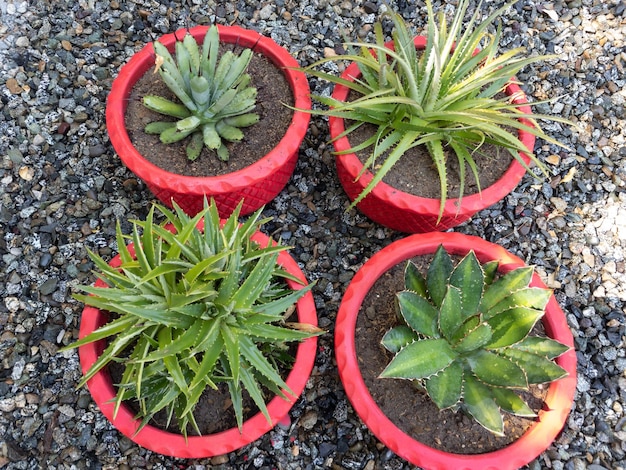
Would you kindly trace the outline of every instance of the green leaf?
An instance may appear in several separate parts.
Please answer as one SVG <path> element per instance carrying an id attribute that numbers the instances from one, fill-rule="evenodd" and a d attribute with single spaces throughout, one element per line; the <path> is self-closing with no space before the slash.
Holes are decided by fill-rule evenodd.
<path id="1" fill-rule="evenodd" d="M 455 333 L 463 323 L 465 321 L 465 317 L 462 311 L 462 294 L 460 289 L 451 285 L 449 287 L 440 307 L 438 322 L 440 331 L 446 339 L 451 339 Z"/>
<path id="2" fill-rule="evenodd" d="M 242 337 L 235 331 L 225 324 L 220 325 L 220 332 L 225 351 L 232 377 L 232 382 L 239 383 L 240 358 L 240 342 Z"/>
<path id="3" fill-rule="evenodd" d="M 487 312 L 483 313 L 483 318 L 487 319 L 512 308 L 517 307 L 526 307 L 539 310 L 544 310 L 552 294 L 551 290 L 542 288 L 531 287 L 527 288 L 523 288 L 513 292 L 495 305 Z"/>
<path id="4" fill-rule="evenodd" d="M 171 132 L 169 129 L 176 128 L 176 122 L 162 121 L 157 121 L 149 123 L 145 126 L 144 131 L 147 134 L 153 134 L 158 135 L 167 130 Z"/>
<path id="5" fill-rule="evenodd" d="M 201 64 L 202 72 L 205 77 L 210 77 L 214 76 L 218 57 L 219 39 L 218 29 L 215 25 L 208 29 L 204 39 L 201 56 Z"/>
<path id="6" fill-rule="evenodd" d="M 499 261 L 495 260 L 486 263 L 482 265 L 485 281 L 485 286 L 489 286 L 494 282 L 497 271 L 499 265 Z"/>
<path id="7" fill-rule="evenodd" d="M 293 393 L 287 384 L 283 380 L 278 372 L 265 357 L 251 339 L 243 335 L 240 342 L 242 355 L 254 370 L 261 374 L 266 378 L 277 386 L 284 389 L 291 394 Z"/>
<path id="8" fill-rule="evenodd" d="M 413 342 L 419 339 L 417 335 L 413 330 L 406 326 L 402 325 L 390 329 L 382 338 L 381 343 L 386 349 L 394 354 L 398 352 L 404 347 Z"/>
<path id="9" fill-rule="evenodd" d="M 241 379 L 244 387 L 259 409 L 266 418 L 268 422 L 271 422 L 271 417 L 267 409 L 267 406 L 263 397 L 262 391 L 254 375 L 245 365 L 241 369 Z"/>
<path id="10" fill-rule="evenodd" d="M 416 293 L 425 298 L 428 298 L 428 294 L 427 290 L 426 281 L 415 265 L 415 264 L 409 261 L 406 265 L 404 273 L 405 290 L 412 291 Z"/>
<path id="11" fill-rule="evenodd" d="M 463 367 L 459 361 L 455 361 L 435 375 L 431 376 L 425 380 L 425 387 L 429 396 L 438 407 L 441 410 L 454 407 L 460 402 L 462 394 L 463 376 Z"/>
<path id="12" fill-rule="evenodd" d="M 491 392 L 496 403 L 503 411 L 519 416 L 528 418 L 537 417 L 536 413 L 528 406 L 526 402 L 522 399 L 514 392 L 508 389 L 493 387 Z"/>
<path id="13" fill-rule="evenodd" d="M 511 346 L 512 348 L 542 356 L 548 359 L 553 359 L 561 355 L 570 349 L 568 346 L 550 338 L 548 338 L 537 336 L 530 336 Z"/>
<path id="14" fill-rule="evenodd" d="M 513 348 L 504 348 L 500 353 L 515 362 L 518 366 L 524 370 L 528 378 L 528 383 L 537 384 L 549 383 L 563 377 L 567 376 L 567 371 L 549 359 L 528 352 Z"/>
<path id="15" fill-rule="evenodd" d="M 490 389 L 485 386 L 473 377 L 469 372 L 464 375 L 464 386 L 463 407 L 479 424 L 498 436 L 504 436 L 504 425 L 500 409 L 494 400 Z"/>
<path id="16" fill-rule="evenodd" d="M 119 334 L 127 330 L 136 324 L 137 319 L 129 316 L 127 317 L 121 317 L 110 321 L 104 325 L 93 331 L 86 336 L 59 350 L 61 352 L 72 349 Z"/>
<path id="17" fill-rule="evenodd" d="M 198 117 L 192 115 L 188 117 L 178 121 L 176 125 L 176 129 L 182 133 L 190 133 L 199 127 L 202 122 Z"/>
<path id="18" fill-rule="evenodd" d="M 220 137 L 230 142 L 237 142 L 242 140 L 244 136 L 242 130 L 237 127 L 229 125 L 223 120 L 216 123 L 216 129 Z"/>
<path id="19" fill-rule="evenodd" d="M 453 270 L 453 266 L 451 258 L 441 244 L 436 252 L 434 257 L 428 269 L 426 280 L 428 288 L 428 291 L 435 306 L 440 307 L 446 294 L 448 282 L 451 274 Z"/>
<path id="20" fill-rule="evenodd" d="M 262 340 L 268 340 L 272 342 L 281 341 L 285 342 L 300 341 L 311 336 L 309 332 L 292 329 L 269 324 L 256 324 L 245 327 L 249 336 Z"/>
<path id="21" fill-rule="evenodd" d="M 140 336 L 146 327 L 139 327 L 117 334 L 113 340 L 109 344 L 98 358 L 84 375 L 78 385 L 79 388 L 86 384 L 88 380 L 89 380 L 112 360 L 129 346 L 136 337 Z"/>
<path id="22" fill-rule="evenodd" d="M 411 343 L 399 351 L 393 359 L 387 366 L 380 375 L 381 378 L 393 378 L 416 379 L 427 378 L 439 372 L 448 366 L 456 359 L 457 355 L 444 339 L 426 339 Z"/>
<path id="23" fill-rule="evenodd" d="M 205 338 L 209 333 L 213 327 L 214 322 L 197 319 L 190 328 L 186 330 L 173 341 L 159 341 L 159 348 L 154 350 L 149 354 L 135 359 L 134 362 L 150 362 L 182 354 L 186 350 L 198 344 L 200 338 Z"/>
<path id="24" fill-rule="evenodd" d="M 470 251 L 459 263 L 454 269 L 450 277 L 449 284 L 460 289 L 461 297 L 461 311 L 464 319 L 472 316 L 476 314 L 482 298 L 484 283 L 484 276 L 482 268 L 473 251 Z"/>
<path id="25" fill-rule="evenodd" d="M 229 391 L 236 419 L 240 433 L 242 432 L 243 418 L 243 401 L 242 390 L 241 385 L 239 380 L 231 380 L 226 381 Z M 232 375 L 229 366 L 231 365 L 226 361 L 222 361 L 222 365 L 224 369 L 226 374 Z"/>
<path id="26" fill-rule="evenodd" d="M 193 389 L 214 375 L 213 372 L 223 352 L 224 344 L 220 335 L 219 334 L 219 322 L 215 322 L 202 347 L 199 346 L 195 349 L 203 352 L 202 359 L 197 370 L 194 377 L 191 381 L 189 387 Z M 212 339 L 208 339 L 210 335 Z"/>
<path id="27" fill-rule="evenodd" d="M 513 270 L 496 280 L 484 293 L 480 308 L 483 314 L 490 312 L 496 304 L 500 302 L 510 295 L 510 293 L 529 286 L 533 273 L 533 267 L 524 267 Z"/>
<path id="28" fill-rule="evenodd" d="M 200 61 L 201 59 L 199 50 L 198 45 L 194 37 L 190 33 L 186 33 L 183 39 L 183 44 L 187 51 L 189 59 L 189 64 L 190 72 L 192 76 L 197 76 L 200 70 Z"/>
<path id="29" fill-rule="evenodd" d="M 524 370 L 511 360 L 498 354 L 489 351 L 481 350 L 477 350 L 466 356 L 466 359 L 474 375 L 483 382 L 490 385 L 511 388 L 518 388 L 527 389 L 528 385 L 527 379 Z"/>
<path id="30" fill-rule="evenodd" d="M 468 332 L 468 334 L 455 346 L 455 350 L 461 353 L 465 353 L 473 351 L 486 345 L 492 339 L 492 328 L 487 324 L 484 323 L 479 325 L 474 329 Z"/>
<path id="31" fill-rule="evenodd" d="M 162 358 L 164 364 L 167 369 L 169 375 L 173 380 L 175 384 L 184 394 L 188 395 L 189 393 L 188 385 L 177 357 L 174 355 L 169 355 Z M 173 343 L 172 330 L 169 328 L 161 328 L 158 335 L 158 339 L 160 348 L 164 348 L 169 346 Z"/>
<path id="32" fill-rule="evenodd" d="M 186 154 L 189 161 L 195 161 L 199 157 L 203 147 L 204 142 L 203 141 L 203 135 L 199 132 L 194 132 L 191 136 L 190 141 L 186 147 Z"/>
<path id="33" fill-rule="evenodd" d="M 231 299 L 236 310 L 245 310 L 250 309 L 252 305 L 256 302 L 259 296 L 267 286 L 272 276 L 277 257 L 277 254 L 273 254 L 261 262 L 257 262 L 252 270 Z"/>
<path id="34" fill-rule="evenodd" d="M 505 311 L 487 320 L 493 331 L 492 340 L 484 346 L 488 349 L 495 349 L 512 345 L 526 338 L 538 320 L 544 315 L 543 311 L 525 307 L 517 307 Z"/>
<path id="35" fill-rule="evenodd" d="M 278 316 L 287 311 L 289 307 L 295 303 L 308 292 L 311 290 L 314 284 L 310 284 L 300 289 L 292 291 L 288 294 L 272 301 L 265 303 L 252 306 L 251 310 L 256 313 L 274 316 Z"/>
<path id="36" fill-rule="evenodd" d="M 179 328 L 188 328 L 193 320 L 189 318 L 172 316 L 168 311 L 160 311 L 159 309 L 149 308 L 142 305 L 134 305 L 124 304 L 117 307 L 120 312 L 125 313 L 151 321 L 160 323 L 164 325 Z"/>
<path id="37" fill-rule="evenodd" d="M 180 131 L 177 127 L 171 127 L 166 129 L 161 132 L 160 137 L 161 142 L 167 144 L 171 143 L 178 142 L 189 136 L 196 128 L 192 128 L 184 131 Z"/>
<path id="38" fill-rule="evenodd" d="M 466 336 L 473 330 L 478 327 L 481 322 L 480 318 L 477 314 L 477 316 L 471 317 L 462 324 L 456 331 L 450 339 L 452 344 L 456 344 L 460 341 Z"/>
<path id="39" fill-rule="evenodd" d="M 149 109 L 158 113 L 182 119 L 189 117 L 190 113 L 189 109 L 185 106 L 179 103 L 175 103 L 159 96 L 151 95 L 147 95 L 143 97 L 143 105 Z M 156 133 L 161 133 L 164 129 L 162 129 Z M 169 124 L 164 122 L 158 124 Z M 152 125 L 156 125 L 158 123 L 152 123 Z"/>
<path id="40" fill-rule="evenodd" d="M 438 311 L 431 303 L 416 293 L 407 291 L 397 293 L 397 297 L 401 315 L 408 326 L 418 333 L 422 334 L 428 337 L 439 337 L 439 333 L 437 329 Z"/>

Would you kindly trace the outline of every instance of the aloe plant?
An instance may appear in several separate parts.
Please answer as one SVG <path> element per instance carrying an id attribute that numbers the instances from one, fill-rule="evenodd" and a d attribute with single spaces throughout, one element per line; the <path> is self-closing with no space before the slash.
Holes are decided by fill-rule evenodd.
<path id="1" fill-rule="evenodd" d="M 238 425 L 241 429 L 243 418 L 242 390 L 246 390 L 269 421 L 269 417 L 262 387 L 282 397 L 292 392 L 279 374 L 278 366 L 292 360 L 287 353 L 287 343 L 302 340 L 318 334 L 320 330 L 311 325 L 285 322 L 297 300 L 311 289 L 311 284 L 295 290 L 289 289 L 284 281 L 291 280 L 301 283 L 277 264 L 278 254 L 288 248 L 280 245 L 260 246 L 250 238 L 267 219 L 260 219 L 260 209 L 242 224 L 238 224 L 239 206 L 221 226 L 216 204 L 205 204 L 205 208 L 192 219 L 174 204 L 175 212 L 159 205 L 153 206 L 145 221 L 133 221 L 133 235 L 123 235 L 118 222 L 117 236 L 121 265 L 114 268 L 94 252 L 88 253 L 99 270 L 97 275 L 108 287 L 80 286 L 81 290 L 90 295 L 75 294 L 77 300 L 113 314 L 109 322 L 68 347 L 73 348 L 99 340 L 107 340 L 107 347 L 79 382 L 80 387 L 110 362 L 122 362 L 125 367 L 116 395 L 115 413 L 124 400 L 137 400 L 143 427 L 159 411 L 166 410 L 169 424 L 174 415 L 184 436 L 190 424 L 200 434 L 193 412 L 203 391 L 223 383 L 227 384 Z M 165 223 L 155 224 L 155 212 L 165 216 Z M 134 255 L 126 245 L 128 239 L 134 243 Z"/>
<path id="2" fill-rule="evenodd" d="M 204 146 L 215 152 L 221 160 L 228 161 L 229 152 L 225 142 L 234 142 L 242 140 L 244 136 L 242 129 L 258 122 L 260 116 L 253 112 L 256 105 L 257 90 L 250 85 L 251 77 L 246 71 L 252 56 L 252 50 L 246 48 L 238 55 L 229 50 L 220 55 L 219 46 L 219 33 L 216 26 L 208 28 L 201 50 L 193 36 L 187 33 L 183 39 L 175 42 L 176 61 L 164 45 L 157 41 L 153 43 L 156 56 L 156 69 L 165 83 L 181 102 L 176 103 L 160 96 L 148 95 L 143 98 L 143 104 L 148 108 L 159 113 L 176 118 L 176 122 L 158 121 L 149 123 L 145 128 L 145 132 L 151 134 L 159 134 L 162 142 L 167 144 L 180 141 L 190 135 L 190 141 L 186 147 L 187 157 L 192 161 L 198 158 Z"/>
<path id="3" fill-rule="evenodd" d="M 548 383 L 568 375 L 566 371 L 552 360 L 568 350 L 568 346 L 549 338 L 528 335 L 543 314 L 552 292 L 548 289 L 529 286 L 533 273 L 533 267 L 522 267 L 497 277 L 498 262 L 491 262 L 481 265 L 472 250 L 455 267 L 448 253 L 440 245 L 425 278 L 410 261 L 405 268 L 405 290 L 397 294 L 399 313 L 403 323 L 389 330 L 382 339 L 382 346 L 396 355 L 379 376 L 383 378 L 396 378 L 414 380 L 429 396 L 440 409 L 462 410 L 495 435 L 504 435 L 502 411 L 525 417 L 534 417 L 535 413 L 515 391 L 528 389 L 530 384 Z"/>
<path id="4" fill-rule="evenodd" d="M 554 57 L 550 55 L 526 57 L 521 47 L 497 55 L 502 28 L 491 34 L 486 31 L 502 13 L 517 1 L 512 1 L 494 11 L 484 20 L 480 18 L 480 3 L 468 23 L 464 23 L 469 1 L 460 0 L 450 25 L 443 14 L 435 15 L 431 0 L 426 0 L 428 19 L 425 49 L 418 52 L 414 46 L 413 35 L 400 15 L 388 7 L 385 13 L 393 22 L 393 48 L 386 47 L 381 20 L 374 25 L 375 43 L 347 42 L 349 54 L 324 58 L 302 70 L 309 74 L 348 88 L 357 94 L 355 100 L 344 102 L 330 97 L 315 95 L 314 99 L 330 108 L 310 112 L 344 119 L 350 124 L 336 139 L 346 136 L 364 124 L 375 125 L 376 131 L 369 139 L 339 154 L 372 149 L 361 174 L 369 168 L 375 176 L 352 203 L 353 207 L 366 197 L 408 150 L 419 145 L 425 145 L 438 173 L 440 185 L 440 219 L 448 196 L 447 152 L 449 148 L 459 161 L 460 175 L 460 200 L 465 192 L 467 164 L 480 190 L 478 170 L 474 159 L 484 157 L 480 148 L 485 144 L 494 144 L 508 152 L 530 171 L 520 154 L 529 155 L 533 163 L 546 173 L 544 165 L 518 138 L 517 131 L 523 130 L 556 145 L 563 146 L 542 131 L 536 119 L 546 119 L 571 124 L 561 117 L 525 113 L 518 109 L 526 104 L 516 101 L 517 96 L 504 96 L 503 92 L 511 79 L 525 66 Z M 357 63 L 361 76 L 352 81 L 322 71 L 317 68 L 331 61 L 351 61 Z"/>

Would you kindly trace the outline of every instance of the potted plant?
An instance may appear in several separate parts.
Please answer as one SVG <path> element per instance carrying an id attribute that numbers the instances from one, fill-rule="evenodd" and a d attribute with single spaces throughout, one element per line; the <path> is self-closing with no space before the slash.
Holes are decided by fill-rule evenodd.
<path id="1" fill-rule="evenodd" d="M 307 130 L 310 116 L 306 112 L 289 110 L 280 102 L 289 103 L 300 109 L 310 109 L 309 89 L 306 76 L 294 69 L 298 64 L 290 54 L 271 39 L 241 27 L 216 25 L 211 27 L 199 26 L 165 35 L 153 44 L 148 44 L 125 64 L 114 81 L 107 102 L 106 115 L 107 129 L 114 148 L 126 166 L 147 184 L 148 188 L 165 204 L 171 206 L 172 198 L 188 213 L 193 215 L 202 209 L 204 196 L 215 199 L 222 217 L 228 216 L 242 199 L 241 215 L 251 213 L 275 197 L 286 184 L 296 165 L 299 147 Z M 144 78 L 149 86 L 159 85 L 173 96 L 170 104 L 161 97 L 149 97 L 145 102 L 151 109 L 170 116 L 177 121 L 174 130 L 166 124 L 153 124 L 146 129 L 155 136 L 144 136 L 143 99 L 136 90 Z M 257 98 L 257 90 L 274 91 L 282 82 L 290 96 L 269 98 L 273 106 L 286 109 L 286 124 L 284 129 L 274 120 L 276 113 L 268 110 Z M 180 144 L 180 169 L 165 169 L 159 165 L 170 165 L 174 160 L 172 146 L 151 150 L 151 145 L 159 145 L 159 135 L 162 143 L 186 139 Z M 274 79 L 262 72 L 255 75 L 247 72 L 249 60 L 266 61 Z M 144 156 L 134 145 L 135 135 L 149 139 Z M 243 140 L 243 144 L 235 150 L 236 155 L 227 162 L 229 141 Z M 241 161 L 244 149 L 249 154 L 250 162 L 242 168 L 232 166 Z M 251 150 L 243 146 L 257 126 L 257 140 L 249 143 Z M 208 164 L 217 165 L 218 174 L 206 174 Z M 127 109 L 138 109 L 139 116 L 127 116 Z M 269 138 L 270 131 L 277 128 L 279 133 L 274 140 Z M 164 82 L 152 77 L 152 69 L 160 74 Z M 243 48 L 242 53 L 234 53 L 228 49 Z M 138 126 L 136 132 L 129 132 L 129 125 Z M 266 153 L 259 153 L 264 146 L 269 147 Z M 198 158 L 204 145 L 208 149 Z M 160 158 L 158 166 L 154 161 Z"/>
<path id="2" fill-rule="evenodd" d="M 393 41 L 385 43 L 381 22 L 375 25 L 376 44 L 347 43 L 351 54 L 325 58 L 304 69 L 309 74 L 332 82 L 335 86 L 331 97 L 314 96 L 315 100 L 330 108 L 311 112 L 329 116 L 330 133 L 335 147 L 338 176 L 352 203 L 371 219 L 393 229 L 406 232 L 442 231 L 461 223 L 478 211 L 499 201 L 515 187 L 532 161 L 545 175 L 546 167 L 532 154 L 536 137 L 561 145 L 542 131 L 535 119 L 539 118 L 565 122 L 562 118 L 532 114 L 524 94 L 515 82 L 514 75 L 526 66 L 553 56 L 524 57 L 522 47 L 497 55 L 501 30 L 489 35 L 486 30 L 513 2 L 506 4 L 483 20 L 479 17 L 480 6 L 465 26 L 464 19 L 468 6 L 468 0 L 461 0 L 449 26 L 442 13 L 437 22 L 431 1 L 427 0 L 428 18 L 426 36 L 413 37 L 402 18 L 388 8 L 385 14 L 394 22 Z M 391 185 L 384 180 L 394 169 L 402 182 L 410 174 L 426 171 L 426 176 L 409 189 Z M 338 60 L 353 61 L 340 77 L 318 69 L 319 65 Z M 504 168 L 493 184 L 481 188 L 482 175 L 504 157 Z M 422 197 L 420 191 L 429 181 L 435 181 L 434 196 Z M 450 197 L 452 175 L 458 177 L 458 196 Z M 469 183 L 475 183 L 476 194 L 463 195 Z"/>
<path id="3" fill-rule="evenodd" d="M 397 454 L 415 465 L 428 469 L 460 468 L 467 469 L 514 469 L 529 463 L 548 447 L 561 430 L 571 408 L 576 384 L 576 361 L 572 336 L 563 313 L 553 295 L 523 261 L 500 247 L 479 238 L 458 233 L 433 233 L 413 235 L 393 243 L 377 253 L 360 268 L 347 289 L 338 313 L 335 334 L 336 357 L 342 383 L 355 410 L 377 438 Z M 505 386 L 523 390 L 532 382 L 550 382 L 541 406 L 535 412 Z M 501 410 L 525 416 L 527 429 L 519 437 L 511 439 L 496 436 L 513 430 L 502 426 Z M 470 438 L 475 428 L 491 430 L 484 433 L 495 440 L 495 448 L 488 449 Z M 403 268 L 408 260 L 428 261 L 433 256 L 425 278 L 409 263 L 404 273 Z M 389 404 L 406 403 L 410 410 L 399 409 L 393 420 L 383 412 Z M 456 437 L 451 428 L 458 423 L 461 442 L 456 450 L 446 450 L 452 443 L 442 442 Z M 547 338 L 527 335 L 540 317 Z M 367 336 L 371 322 L 379 322 L 380 337 Z M 394 303 L 394 295 L 400 310 L 384 313 L 384 306 Z M 452 256 L 463 257 L 456 267 L 441 247 Z M 371 355 L 363 345 L 380 342 Z M 456 410 L 465 411 L 478 422 L 470 420 Z M 373 290 L 382 282 L 379 299 Z M 419 431 L 428 434 L 418 440 Z M 399 391 L 407 395 L 391 396 Z M 411 424 L 419 416 L 420 424 Z M 388 379 L 402 376 L 402 381 Z"/>
<path id="4" fill-rule="evenodd" d="M 83 375 L 79 385 L 86 385 L 103 413 L 119 431 L 141 446 L 162 454 L 188 458 L 196 458 L 225 454 L 254 441 L 284 417 L 305 386 L 313 366 L 316 348 L 317 320 L 310 285 L 284 247 L 273 242 L 258 230 L 263 222 L 258 211 L 242 224 L 238 224 L 239 207 L 224 221 L 220 221 L 216 205 L 212 203 L 192 218 L 174 203 L 175 213 L 159 205 L 153 207 L 145 221 L 134 221 L 133 235 L 123 235 L 118 223 L 117 236 L 119 254 L 108 264 L 94 252 L 89 253 L 99 271 L 96 286 L 81 286 L 88 295 L 78 294 L 74 297 L 86 304 L 82 315 L 79 340 L 66 348 L 78 347 Z M 204 435 L 194 412 L 200 403 L 213 399 L 206 392 L 216 390 L 226 397 L 223 402 L 213 404 L 212 409 L 225 410 L 236 418 L 235 427 Z M 160 413 L 167 429 L 175 422 L 180 432 L 171 432 L 154 424 Z M 244 409 L 256 406 L 260 411 L 246 420 Z M 288 344 L 298 341 L 294 364 Z M 158 224 L 154 221 L 155 212 L 165 215 L 165 222 Z M 111 378 L 115 364 L 123 365 L 116 379 Z M 297 320 L 290 320 L 295 308 Z"/>

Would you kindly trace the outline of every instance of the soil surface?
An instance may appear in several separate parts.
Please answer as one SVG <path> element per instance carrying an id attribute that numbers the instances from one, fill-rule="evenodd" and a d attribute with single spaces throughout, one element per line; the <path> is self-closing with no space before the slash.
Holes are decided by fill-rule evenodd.
<path id="1" fill-rule="evenodd" d="M 136 84 L 131 94 L 125 118 L 126 127 L 131 141 L 140 154 L 157 166 L 173 173 L 191 176 L 211 176 L 222 175 L 242 169 L 254 163 L 268 153 L 280 142 L 291 122 L 293 112 L 288 106 L 294 106 L 293 94 L 282 72 L 263 55 L 254 53 L 248 67 L 248 72 L 251 76 L 251 85 L 257 88 L 257 104 L 255 110 L 261 117 L 258 123 L 243 129 L 245 137 L 241 142 L 227 143 L 230 154 L 229 161 L 223 162 L 218 158 L 216 153 L 205 148 L 193 163 L 188 160 L 185 150 L 189 137 L 180 142 L 166 145 L 159 140 L 159 136 L 146 134 L 143 130 L 148 123 L 155 121 L 174 120 L 148 109 L 142 103 L 143 96 L 151 94 L 164 97 L 176 102 L 179 101 L 162 81 L 158 75 L 154 75 L 151 68 Z"/>
<path id="2" fill-rule="evenodd" d="M 376 403 L 395 425 L 417 440 L 431 447 L 453 453 L 474 454 L 489 452 L 504 447 L 519 438 L 533 423 L 533 419 L 519 417 L 504 413 L 505 437 L 497 437 L 460 411 L 456 413 L 450 410 L 440 411 L 424 392 L 418 390 L 411 381 L 396 379 L 379 379 L 379 375 L 393 357 L 379 342 L 388 330 L 397 324 L 395 293 L 403 290 L 403 275 L 405 263 L 394 267 L 379 278 L 365 298 L 357 321 L 355 338 L 357 355 L 363 379 Z M 530 391 L 519 394 L 535 412 L 541 409 L 548 387 L 532 386 Z M 412 260 L 424 275 L 432 257 L 423 255 Z"/>

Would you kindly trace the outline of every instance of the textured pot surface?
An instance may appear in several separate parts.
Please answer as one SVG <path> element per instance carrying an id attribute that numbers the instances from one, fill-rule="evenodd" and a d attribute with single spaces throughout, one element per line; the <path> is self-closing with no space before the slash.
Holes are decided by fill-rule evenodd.
<path id="1" fill-rule="evenodd" d="M 186 440 L 182 435 L 169 432 L 147 425 L 136 434 L 142 420 L 136 419 L 132 410 L 123 402 L 114 419 L 114 400 L 116 391 L 106 367 L 87 382 L 90 393 L 103 414 L 119 431 L 137 444 L 160 454 L 183 458 L 202 458 L 226 454 L 251 443 L 270 430 L 287 414 L 304 389 L 313 367 L 316 353 L 317 337 L 312 337 L 298 344 L 294 366 L 285 381 L 293 393 L 288 401 L 276 396 L 266 405 L 272 420 L 271 425 L 260 411 L 244 423 L 241 432 L 236 428 L 209 435 L 197 436 L 188 436 Z M 80 339 L 107 322 L 109 314 L 93 307 L 85 307 L 82 314 L 80 329 Z M 308 292 L 296 304 L 298 321 L 317 326 L 317 317 L 312 293 Z M 82 372 L 86 372 L 102 353 L 106 345 L 104 340 L 78 348 Z M 277 262 L 285 269 L 300 280 L 306 283 L 304 275 L 292 257 L 286 252 L 280 252 Z M 252 238 L 264 247 L 271 241 L 265 234 L 257 233 Z M 296 289 L 303 288 L 300 284 L 288 280 L 289 288 Z M 112 267 L 119 266 L 120 260 L 118 255 L 111 262 Z M 96 285 L 105 286 L 103 282 L 99 281 Z"/>
<path id="2" fill-rule="evenodd" d="M 447 453 L 422 444 L 400 430 L 385 416 L 368 391 L 360 371 L 355 349 L 355 326 L 361 305 L 367 293 L 379 277 L 394 266 L 416 256 L 433 253 L 441 243 L 450 254 L 463 256 L 473 249 L 482 264 L 493 259 L 500 262 L 499 270 L 502 274 L 525 265 L 524 262 L 501 247 L 479 238 L 457 233 L 434 233 L 416 234 L 395 242 L 378 252 L 356 273 L 345 294 L 337 316 L 335 332 L 335 348 L 340 377 L 350 401 L 360 417 L 377 438 L 395 453 L 413 464 L 429 470 L 510 470 L 522 467 L 537 457 L 551 444 L 563 427 L 571 408 L 576 386 L 576 360 L 573 338 L 565 317 L 554 296 L 551 297 L 542 320 L 547 335 L 569 346 L 570 350 L 555 360 L 568 372 L 568 376 L 550 384 L 543 409 L 539 411 L 538 419 L 521 438 L 506 447 L 496 451 L 483 454 L 465 455 Z M 546 287 L 535 273 L 531 286 Z"/>
<path id="3" fill-rule="evenodd" d="M 479 211 L 488 207 L 502 199 L 515 188 L 525 173 L 525 168 L 515 159 L 505 173 L 495 184 L 483 189 L 480 193 L 463 196 L 461 205 L 458 198 L 448 198 L 446 202 L 441 220 L 438 222 L 440 203 L 439 199 L 419 197 L 394 188 L 382 181 L 357 206 L 366 216 L 378 223 L 395 230 L 411 233 L 421 233 L 433 231 L 443 231 L 463 223 Z M 368 170 L 359 178 L 363 165 L 355 153 L 336 156 L 337 171 L 341 183 L 351 202 L 355 199 L 375 176 Z M 346 130 L 343 119 L 329 117 L 330 137 L 335 138 Z M 519 86 L 511 82 L 505 92 L 510 95 L 516 94 L 515 103 L 527 103 L 526 98 Z M 522 143 L 532 152 L 534 147 L 535 135 L 520 130 L 518 136 Z M 360 76 L 358 65 L 354 62 L 342 73 L 342 78 L 352 81 Z M 336 85 L 332 94 L 333 98 L 343 101 L 347 99 L 350 89 L 342 85 Z M 347 136 L 334 141 L 335 151 L 340 152 L 348 150 L 352 147 Z M 417 36 L 414 41 L 417 49 L 424 49 L 426 40 L 424 36 Z M 529 106 L 521 106 L 519 110 L 530 115 L 531 111 Z M 521 156 L 527 164 L 531 159 L 526 155 Z"/>
<path id="4" fill-rule="evenodd" d="M 204 196 L 215 198 L 222 217 L 227 217 L 244 198 L 241 215 L 250 213 L 272 200 L 284 187 L 295 169 L 300 145 L 308 128 L 310 113 L 295 110 L 291 123 L 278 145 L 255 163 L 241 170 L 226 175 L 205 177 L 182 176 L 163 170 L 143 157 L 132 144 L 124 125 L 124 119 L 128 98 L 135 83 L 149 70 L 154 67 L 154 50 L 152 44 L 148 44 L 131 58 L 129 62 L 122 67 L 118 76 L 114 81 L 107 103 L 106 114 L 107 129 L 114 148 L 126 166 L 144 181 L 157 198 L 170 207 L 172 197 L 188 214 L 193 215 L 202 210 Z M 282 48 L 271 39 L 253 31 L 234 26 L 218 26 L 221 42 L 247 47 L 265 56 L 277 67 L 282 70 L 293 94 L 295 108 L 310 109 L 310 91 L 305 74 L 290 68 L 300 66 L 286 49 Z M 172 52 L 177 38 L 182 38 L 188 30 L 181 30 L 175 33 L 162 36 L 159 40 Z M 189 31 L 200 44 L 208 28 L 204 26 L 196 26 Z"/>

